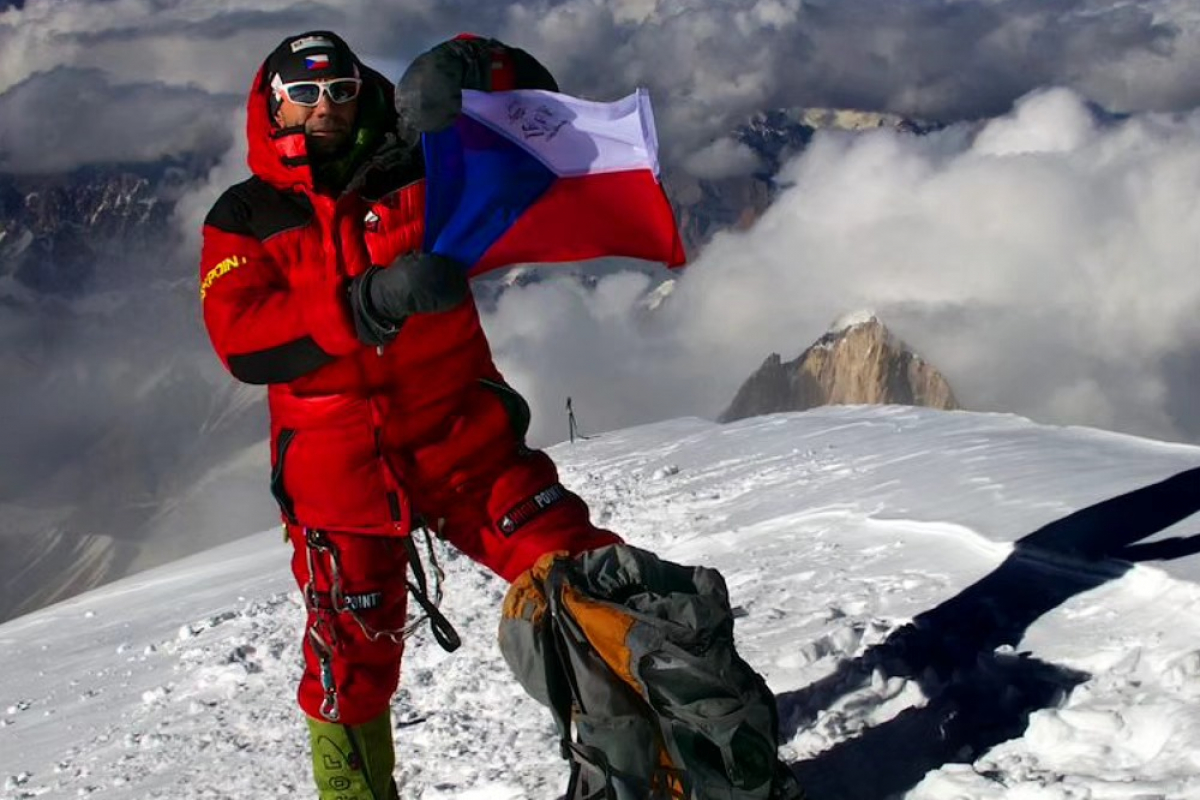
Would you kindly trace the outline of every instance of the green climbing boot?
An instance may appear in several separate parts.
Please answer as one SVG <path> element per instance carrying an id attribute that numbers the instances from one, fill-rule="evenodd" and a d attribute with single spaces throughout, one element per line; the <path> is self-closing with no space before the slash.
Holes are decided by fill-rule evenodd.
<path id="1" fill-rule="evenodd" d="M 314 776 L 320 800 L 398 800 L 398 791 L 392 775 L 395 763 L 390 711 L 386 711 L 374 719 L 360 725 L 349 726 L 308 717 Z"/>

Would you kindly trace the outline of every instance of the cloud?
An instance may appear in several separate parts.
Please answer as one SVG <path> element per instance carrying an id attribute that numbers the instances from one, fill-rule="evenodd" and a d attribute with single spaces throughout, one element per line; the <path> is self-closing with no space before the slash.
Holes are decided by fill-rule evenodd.
<path id="1" fill-rule="evenodd" d="M 760 158 L 747 146 L 728 137 L 724 137 L 701 149 L 688 158 L 684 165 L 687 172 L 695 177 L 706 180 L 719 180 L 725 178 L 750 175 L 762 170 L 763 166 Z"/>
<path id="2" fill-rule="evenodd" d="M 1200 115 L 1143 113 L 1120 119 L 1099 112 L 1070 89 L 1031 93 L 1008 114 L 980 127 L 964 124 L 924 138 L 882 130 L 865 134 L 820 133 L 807 151 L 784 168 L 779 178 L 790 185 L 751 230 L 722 234 L 681 277 L 662 314 L 649 324 L 629 283 L 617 292 L 602 278 L 596 301 L 554 296 L 543 287 L 523 289 L 537 300 L 514 298 L 486 321 L 502 365 L 533 387 L 552 419 L 568 390 L 574 392 L 577 409 L 603 427 L 688 414 L 713 417 L 729 402 L 738 385 L 772 351 L 792 359 L 843 312 L 869 306 L 949 377 L 960 399 L 971 409 L 1016 412 L 1050 423 L 1087 424 L 1170 439 L 1193 437 L 1200 427 L 1193 377 L 1200 344 L 1200 274 L 1194 267 L 1200 243 Z M 557 426 L 538 430 L 553 439 Z"/>
<path id="3" fill-rule="evenodd" d="M 342 6 L 328 2 L 281 0 L 251 6 L 209 5 L 173 0 L 60 1 L 35 3 L 0 15 L 0 92 L 60 66 L 101 70 L 113 85 L 159 83 L 242 97 L 258 62 L 285 35 L 309 28 L 331 27 L 342 33 L 363 56 L 393 71 L 437 41 L 464 30 L 492 35 L 527 49 L 546 63 L 569 92 L 604 99 L 622 96 L 638 84 L 652 88 L 667 158 L 705 170 L 709 161 L 698 154 L 756 111 L 779 106 L 832 106 L 891 111 L 949 121 L 1002 114 L 1015 99 L 1041 86 L 1071 87 L 1117 111 L 1183 110 L 1200 102 L 1200 12 L 1191 0 L 1064 0 L 1052 4 L 1037 0 L 807 0 L 625 0 L 606 4 L 587 0 L 534 0 L 481 4 L 466 0 L 420 0 L 398 4 Z"/>
<path id="4" fill-rule="evenodd" d="M 669 154 L 682 161 L 755 111 L 776 106 L 831 106 L 891 111 L 946 121 L 999 115 L 1017 98 L 1042 85 L 1074 87 L 1107 107 L 1119 110 L 1186 109 L 1200 101 L 1200 88 L 1192 78 L 1200 64 L 1200 22 L 1192 5 L 1178 0 L 1133 4 L 1108 0 L 957 2 L 950 0 L 800 2 L 796 0 L 663 3 L 603 7 L 585 0 L 511 5 L 505 30 L 530 41 L 560 76 L 560 83 L 582 93 L 609 97 L 636 83 L 651 87 Z"/>
<path id="5" fill-rule="evenodd" d="M 641 272 L 620 272 L 602 278 L 590 290 L 564 267 L 544 270 L 545 281 L 510 290 L 503 294 L 496 310 L 485 315 L 485 324 L 494 353 L 507 380 L 527 397 L 535 411 L 531 439 L 540 445 L 566 437 L 565 401 L 574 396 L 576 414 L 585 433 L 687 413 L 692 404 L 684 401 L 671 413 L 671 394 L 680 384 L 673 377 L 680 352 L 669 337 L 646 328 L 653 324 L 642 308 L 642 300 L 651 286 L 651 277 Z"/>
<path id="6" fill-rule="evenodd" d="M 0 171 L 10 173 L 50 173 L 67 171 L 84 164 L 148 162 L 190 153 L 220 153 L 232 145 L 226 120 L 237 107 L 233 97 L 156 83 L 114 85 L 99 71 L 61 67 L 32 76 L 0 96 Z"/>
<path id="7" fill-rule="evenodd" d="M 245 138 L 246 110 L 240 107 L 236 113 L 228 115 L 225 121 L 226 133 L 233 143 L 202 179 L 196 183 L 178 199 L 173 210 L 173 221 L 181 236 L 181 250 L 192 255 L 198 260 L 201 247 L 201 238 L 203 222 L 209 211 L 225 190 L 249 177 L 247 162 L 248 145 Z"/>

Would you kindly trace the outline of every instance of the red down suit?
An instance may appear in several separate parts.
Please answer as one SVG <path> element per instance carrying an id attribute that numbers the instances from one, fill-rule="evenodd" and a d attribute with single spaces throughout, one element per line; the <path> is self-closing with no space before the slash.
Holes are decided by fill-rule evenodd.
<path id="1" fill-rule="evenodd" d="M 615 535 L 592 526 L 584 501 L 561 487 L 551 459 L 523 444 L 529 408 L 496 369 L 472 299 L 447 312 L 408 317 L 392 344 L 380 349 L 359 343 L 346 291 L 351 278 L 420 247 L 423 229 L 424 169 L 416 149 L 410 165 L 388 172 L 382 191 L 325 192 L 315 187 L 302 128 L 278 128 L 269 117 L 267 77 L 259 70 L 248 101 L 248 160 L 253 176 L 223 193 L 204 222 L 200 277 L 204 321 L 217 354 L 236 379 L 268 385 L 272 463 L 271 487 L 295 547 L 293 569 L 309 604 L 309 631 L 305 638 L 306 671 L 300 687 L 300 704 L 308 714 L 358 725 L 384 711 L 398 681 L 401 642 L 377 632 L 402 628 L 405 611 L 405 549 L 401 543 L 418 517 L 463 552 L 510 581 L 550 550 L 582 551 L 618 540 Z M 359 123 L 372 108 L 389 120 L 391 86 L 381 75 L 360 64 L 365 83 L 359 98 Z"/>

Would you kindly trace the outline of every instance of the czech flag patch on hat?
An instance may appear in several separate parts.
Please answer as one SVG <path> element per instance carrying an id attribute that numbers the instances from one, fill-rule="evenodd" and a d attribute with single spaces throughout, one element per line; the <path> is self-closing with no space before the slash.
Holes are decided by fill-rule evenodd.
<path id="1" fill-rule="evenodd" d="M 344 41 L 330 31 L 311 31 L 284 40 L 267 59 L 265 75 L 269 81 L 276 73 L 283 83 L 308 80 L 360 76 L 356 59 Z"/>
<path id="2" fill-rule="evenodd" d="M 449 129 L 422 136 L 427 170 L 426 195 L 425 250 L 454 258 L 469 266 L 472 276 L 508 264 L 575 261 L 607 256 L 624 256 L 656 261 L 674 268 L 686 262 L 675 218 L 660 182 L 656 133 L 648 93 L 640 88 L 635 93 L 612 103 L 593 102 L 539 89 L 488 93 L 464 89 L 461 113 Z"/>

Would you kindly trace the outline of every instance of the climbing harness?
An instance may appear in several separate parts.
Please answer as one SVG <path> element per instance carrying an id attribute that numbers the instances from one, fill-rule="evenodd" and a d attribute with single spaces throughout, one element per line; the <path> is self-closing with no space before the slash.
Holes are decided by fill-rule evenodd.
<path id="1" fill-rule="evenodd" d="M 381 592 L 346 594 L 341 559 L 337 547 L 322 530 L 304 528 L 308 579 L 302 590 L 306 606 L 315 619 L 309 627 L 308 636 L 320 663 L 322 688 L 326 695 L 320 712 L 328 720 L 336 722 L 340 717 L 336 681 L 333 671 L 333 654 L 337 644 L 335 629 L 328 618 L 333 614 L 343 614 L 350 618 L 370 641 L 386 639 L 398 644 L 411 637 L 424 622 L 428 621 L 434 638 L 443 649 L 450 653 L 461 647 L 461 637 L 440 610 L 445 575 L 437 558 L 432 542 L 433 534 L 423 525 L 402 538 L 413 578 L 406 580 L 406 587 L 423 612 L 398 628 L 376 628 L 366 621 L 359 612 L 377 606 L 382 600 Z M 419 531 L 423 533 L 425 556 L 433 576 L 432 593 L 420 550 L 413 538 Z M 326 575 L 329 586 L 327 602 L 315 585 L 317 574 Z"/>

